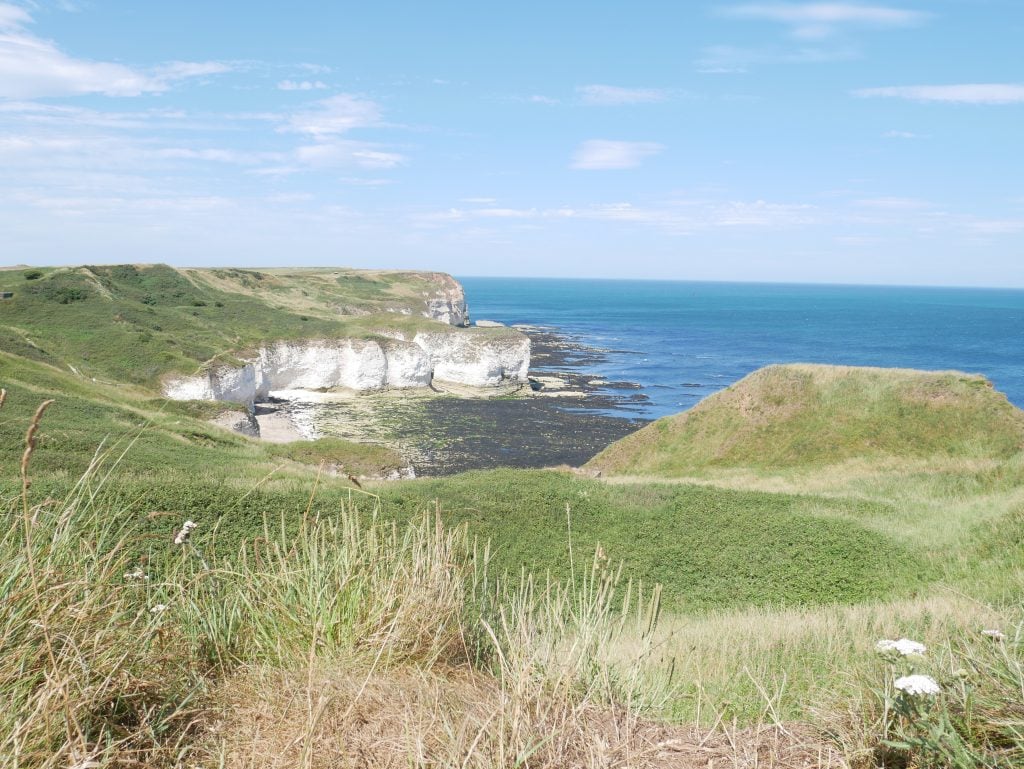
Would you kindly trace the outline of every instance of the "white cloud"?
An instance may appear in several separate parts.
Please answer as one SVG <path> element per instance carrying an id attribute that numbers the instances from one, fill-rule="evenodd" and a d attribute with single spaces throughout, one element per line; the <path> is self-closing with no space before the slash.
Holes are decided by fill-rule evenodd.
<path id="1" fill-rule="evenodd" d="M 342 183 L 354 186 L 369 187 L 377 187 L 389 185 L 394 183 L 393 179 L 377 178 L 349 177 L 342 177 L 337 180 Z"/>
<path id="2" fill-rule="evenodd" d="M 378 105 L 373 101 L 349 94 L 340 94 L 315 102 L 310 108 L 291 114 L 280 130 L 309 134 L 317 138 L 330 137 L 347 132 L 355 128 L 371 126 L 377 124 L 380 119 L 380 111 Z"/>
<path id="3" fill-rule="evenodd" d="M 658 143 L 603 140 L 590 140 L 582 143 L 573 156 L 571 167 L 578 170 L 618 170 L 636 168 L 647 158 L 657 154 L 663 150 L 663 146 Z"/>
<path id="4" fill-rule="evenodd" d="M 983 235 L 991 235 L 1014 234 L 1024 232 L 1024 220 L 986 220 L 976 219 L 965 222 L 965 227 L 972 232 Z"/>
<path id="5" fill-rule="evenodd" d="M 814 207 L 806 204 L 776 204 L 759 200 L 752 202 L 731 202 L 717 206 L 712 209 L 712 222 L 715 226 L 734 227 L 754 226 L 759 227 L 774 227 L 810 224 L 815 222 Z"/>
<path id="6" fill-rule="evenodd" d="M 855 201 L 856 206 L 878 210 L 907 211 L 922 210 L 931 208 L 932 204 L 928 201 L 916 198 L 892 197 L 881 197 L 877 198 L 863 199 Z"/>
<path id="7" fill-rule="evenodd" d="M 277 83 L 277 89 L 285 91 L 299 91 L 322 90 L 328 88 L 327 84 L 319 80 L 313 81 L 306 80 L 300 81 L 284 80 Z"/>
<path id="8" fill-rule="evenodd" d="M 806 39 L 819 39 L 831 36 L 843 27 L 856 25 L 888 28 L 913 26 L 927 18 L 927 14 L 895 7 L 849 3 L 756 3 L 734 6 L 723 11 L 726 15 L 736 18 L 757 19 L 773 21 L 788 25 L 795 37 Z"/>
<path id="9" fill-rule="evenodd" d="M 741 74 L 747 72 L 753 65 L 772 64 L 814 64 L 855 59 L 860 57 L 859 51 L 848 46 L 834 47 L 804 47 L 793 50 L 784 50 L 722 45 L 717 45 L 704 48 L 701 55 L 695 62 L 696 70 L 703 74 Z"/>
<path id="10" fill-rule="evenodd" d="M 230 72 L 235 69 L 234 65 L 223 62 L 213 61 L 199 62 L 173 61 L 158 67 L 156 71 L 157 79 L 166 83 L 194 77 L 202 77 Z"/>
<path id="11" fill-rule="evenodd" d="M 94 94 L 123 97 L 164 91 L 173 83 L 186 78 L 230 71 L 230 65 L 217 62 L 172 62 L 149 73 L 116 63 L 76 58 L 62 52 L 54 42 L 34 36 L 24 28 L 33 20 L 22 8 L 0 2 L 0 97 L 17 99 Z"/>
<path id="12" fill-rule="evenodd" d="M 677 234 L 685 234 L 719 228 L 783 228 L 813 224 L 821 220 L 820 212 L 813 206 L 805 204 L 782 204 L 763 201 L 708 201 L 686 200 L 651 206 L 640 206 L 625 202 L 545 209 L 487 208 L 466 209 L 454 208 L 412 215 L 411 220 L 418 226 L 435 228 L 456 223 L 470 226 L 481 219 L 493 219 L 545 221 L 570 220 L 607 222 L 628 225 L 651 226 Z M 533 226 L 522 223 L 515 227 Z"/>
<path id="13" fill-rule="evenodd" d="M 882 135 L 887 138 L 910 140 L 914 139 L 927 138 L 926 136 L 912 132 L 899 130 L 889 130 Z"/>
<path id="14" fill-rule="evenodd" d="M 660 102 L 666 100 L 667 96 L 666 92 L 660 89 L 644 88 L 629 88 L 607 85 L 594 84 L 576 88 L 583 104 L 593 106 L 616 106 Z"/>
<path id="15" fill-rule="evenodd" d="M 922 102 L 934 102 L 999 105 L 1024 103 L 1024 84 L 1002 83 L 989 83 L 987 84 L 971 84 L 904 86 L 860 89 L 853 91 L 854 95 L 862 98 L 879 97 L 897 98 Z"/>
<path id="16" fill-rule="evenodd" d="M 31 22 L 31 18 L 25 10 L 16 6 L 8 4 L 0 4 L 0 30 L 6 30 L 22 26 Z"/>

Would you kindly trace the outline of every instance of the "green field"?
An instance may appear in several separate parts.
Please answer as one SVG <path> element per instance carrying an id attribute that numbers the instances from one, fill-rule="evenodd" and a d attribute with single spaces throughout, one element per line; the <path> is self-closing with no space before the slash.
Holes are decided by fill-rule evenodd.
<path id="1" fill-rule="evenodd" d="M 803 725 L 854 764 L 876 766 L 887 736 L 900 765 L 1015 765 L 1024 755 L 1020 625 L 1024 570 L 1024 415 L 979 377 L 962 374 L 798 366 L 770 367 L 711 397 L 687 414 L 658 421 L 610 447 L 590 463 L 604 475 L 499 469 L 411 481 L 351 483 L 347 475 L 375 475 L 402 464 L 389 449 L 331 439 L 274 446 L 237 435 L 207 422 L 230 405 L 165 401 L 152 390 L 153 375 L 211 352 L 215 333 L 235 351 L 255 341 L 297 298 L 285 278 L 276 306 L 244 292 L 263 293 L 260 278 L 241 270 L 199 278 L 159 270 L 99 269 L 0 275 L 31 299 L 5 307 L 0 373 L 0 492 L 9 507 L 0 637 L 0 688 L 41 721 L 0 720 L 0 750 L 20 746 L 20 766 L 35 766 L 48 749 L 69 757 L 76 737 L 116 752 L 134 740 L 152 763 L 173 765 L 181 739 L 216 764 L 233 739 L 177 719 L 195 699 L 199 722 L 245 712 L 257 692 L 271 710 L 255 718 L 281 721 L 294 703 L 274 694 L 288 680 L 310 698 L 303 727 L 322 733 L 313 691 L 335 683 L 340 710 L 321 710 L 338 735 L 353 727 L 347 702 L 362 685 L 337 677 L 350 668 L 391 697 L 438 690 L 452 756 L 474 755 L 469 765 L 506 765 L 552 728 L 538 713 L 559 713 L 574 750 L 599 738 L 583 713 L 620 712 L 709 728 Z M 881 637 L 920 639 L 931 649 L 915 668 L 936 676 L 947 692 L 929 711 L 897 717 L 885 708 L 900 703 L 885 687 L 902 664 L 880 660 L 873 645 Z M 157 362 L 137 339 L 142 322 L 169 325 L 154 350 L 183 345 L 181 356 Z M 466 707 L 470 701 L 508 716 L 500 739 L 484 749 L 472 737 L 491 717 Z M 360 301 L 388 301 L 389 280 L 368 277 L 348 283 Z M 38 404 L 50 398 L 37 441 L 22 477 L 25 436 Z M 55 596 L 64 640 L 55 648 L 43 596 Z M 185 548 L 170 544 L 185 519 L 198 523 Z M 74 730 L 55 703 L 75 692 Z M 334 322 L 308 314 L 280 334 Z M 111 285 L 128 314 L 111 322 Z M 289 732 L 277 748 L 286 753 L 302 739 Z M 135 587 L 124 581 L 141 569 L 151 582 Z M 167 666 L 174 654 L 188 661 L 183 675 Z M 130 637 L 143 639 L 128 656 L 116 654 Z M 996 643 L 979 632 L 998 627 L 1008 638 Z M 158 620 L 147 619 L 155 603 L 170 607 Z M 77 660 L 97 655 L 85 678 Z M 237 287 L 222 301 L 218 280 Z M 109 690 L 119 674 L 127 695 Z M 250 734 L 243 718 L 233 734 Z"/>

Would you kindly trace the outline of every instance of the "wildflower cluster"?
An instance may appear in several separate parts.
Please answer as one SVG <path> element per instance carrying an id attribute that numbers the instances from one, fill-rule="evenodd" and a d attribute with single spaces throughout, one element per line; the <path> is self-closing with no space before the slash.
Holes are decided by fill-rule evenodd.
<path id="1" fill-rule="evenodd" d="M 883 639 L 878 641 L 876 645 L 876 650 L 883 655 L 893 654 L 894 653 L 904 657 L 912 655 L 924 655 L 927 650 L 925 645 L 909 639 L 903 638 L 904 639 L 894 640 Z"/>
<path id="2" fill-rule="evenodd" d="M 909 674 L 897 677 L 893 684 L 894 689 L 903 695 L 912 697 L 925 696 L 932 696 L 941 693 L 941 687 L 932 677 L 917 673 L 912 668 Z M 899 658 L 914 657 L 923 657 L 928 649 L 923 643 L 904 638 L 896 640 L 882 639 L 877 642 L 875 648 L 878 653 L 895 665 Z"/>
<path id="3" fill-rule="evenodd" d="M 192 531 L 197 527 L 197 524 L 191 520 L 186 520 L 174 538 L 174 544 L 180 546 L 185 544 L 188 540 Z"/>
<path id="4" fill-rule="evenodd" d="M 941 693 L 941 688 L 937 682 L 930 676 L 919 674 L 913 674 L 898 678 L 894 683 L 894 688 L 899 691 L 911 696 L 933 696 Z"/>

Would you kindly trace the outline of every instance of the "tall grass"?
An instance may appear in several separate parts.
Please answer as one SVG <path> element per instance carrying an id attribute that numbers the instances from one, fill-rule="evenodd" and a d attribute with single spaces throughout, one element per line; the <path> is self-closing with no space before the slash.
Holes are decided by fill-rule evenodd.
<path id="1" fill-rule="evenodd" d="M 629 584 L 597 545 L 586 571 L 565 581 L 543 576 L 493 574 L 488 546 L 472 540 L 464 527 L 447 527 L 435 508 L 401 524 L 384 517 L 379 497 L 357 493 L 328 513 L 315 503 L 316 485 L 300 522 L 265 517 L 260 533 L 226 556 L 215 525 L 203 524 L 183 536 L 183 520 L 115 501 L 117 463 L 128 447 L 101 449 L 77 484 L 60 500 L 32 492 L 31 452 L 44 414 L 39 410 L 26 435 L 19 491 L 4 500 L 0 545 L 0 761 L 5 768 L 196 765 L 233 767 L 438 766 L 479 767 L 662 767 L 689 763 L 743 766 L 833 766 L 839 749 L 857 766 L 1015 766 L 1024 758 L 1024 630 L 1004 615 L 953 599 L 813 610 L 760 610 L 674 619 L 660 617 L 660 589 Z M 893 719 L 892 670 L 870 655 L 875 637 L 920 632 L 931 648 L 925 664 L 943 687 L 943 695 Z M 808 736 L 809 699 L 818 705 L 817 721 L 835 748 Z M 998 626 L 1007 637 L 996 640 L 979 634 L 980 625 Z M 569 570 L 580 570 L 568 525 Z M 669 727 L 658 716 L 672 715 L 692 726 Z M 788 700 L 791 681 L 802 695 Z"/>
<path id="2" fill-rule="evenodd" d="M 447 731 L 432 732 L 430 753 L 465 766 L 555 766 L 574 751 L 588 752 L 594 730 L 616 723 L 613 752 L 634 744 L 640 710 L 654 708 L 664 693 L 645 691 L 637 660 L 623 662 L 603 653 L 612 639 L 639 626 L 649 635 L 657 615 L 656 598 L 644 602 L 597 556 L 590 574 L 577 586 L 529 577 L 507 581 L 488 574 L 488 549 L 470 540 L 464 527 L 447 528 L 435 511 L 403 525 L 382 521 L 374 495 L 345 503 L 330 517 L 307 513 L 295 535 L 283 520 L 264 520 L 263 533 L 230 557 L 217 556 L 216 532 L 198 528 L 178 538 L 184 521 L 166 519 L 166 538 L 140 534 L 140 521 L 161 514 L 104 503 L 119 454 L 107 449 L 64 499 L 32 499 L 27 450 L 23 494 L 7 500 L 0 542 L 0 692 L 8 706 L 0 712 L 0 753 L 12 767 L 170 766 L 194 757 L 229 761 L 247 725 L 219 732 L 216 725 L 238 711 L 237 694 L 262 676 L 281 684 L 304 680 L 306 718 L 266 760 L 312 764 L 308 746 L 346 732 L 368 693 L 403 679 L 434 681 L 451 703 Z M 324 698 L 316 685 L 327 672 L 346 671 L 345 697 Z M 402 733 L 400 753 L 423 735 Z M 148 536 L 149 557 L 139 557 L 138 536 Z M 324 735 L 317 726 L 331 722 L 335 731 Z M 275 703 L 275 692 L 264 691 L 263 703 Z"/>

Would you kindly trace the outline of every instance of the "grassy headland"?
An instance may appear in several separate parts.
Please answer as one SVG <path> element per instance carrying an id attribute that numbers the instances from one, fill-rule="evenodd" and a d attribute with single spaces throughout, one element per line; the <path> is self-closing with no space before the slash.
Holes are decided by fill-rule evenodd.
<path id="1" fill-rule="evenodd" d="M 377 338 L 382 329 L 413 334 L 419 330 L 444 330 L 449 326 L 423 316 L 431 297 L 446 296 L 451 278 L 437 273 L 337 270 L 176 269 L 165 265 L 121 265 L 47 269 L 0 270 L 0 291 L 14 293 L 12 298 L 0 302 L 0 349 L 32 359 L 77 371 L 88 378 L 153 387 L 161 376 L 169 372 L 191 374 L 212 361 L 230 363 L 268 341 L 283 339 Z M 511 329 L 472 329 L 473 334 L 495 336 L 515 334 Z"/>

